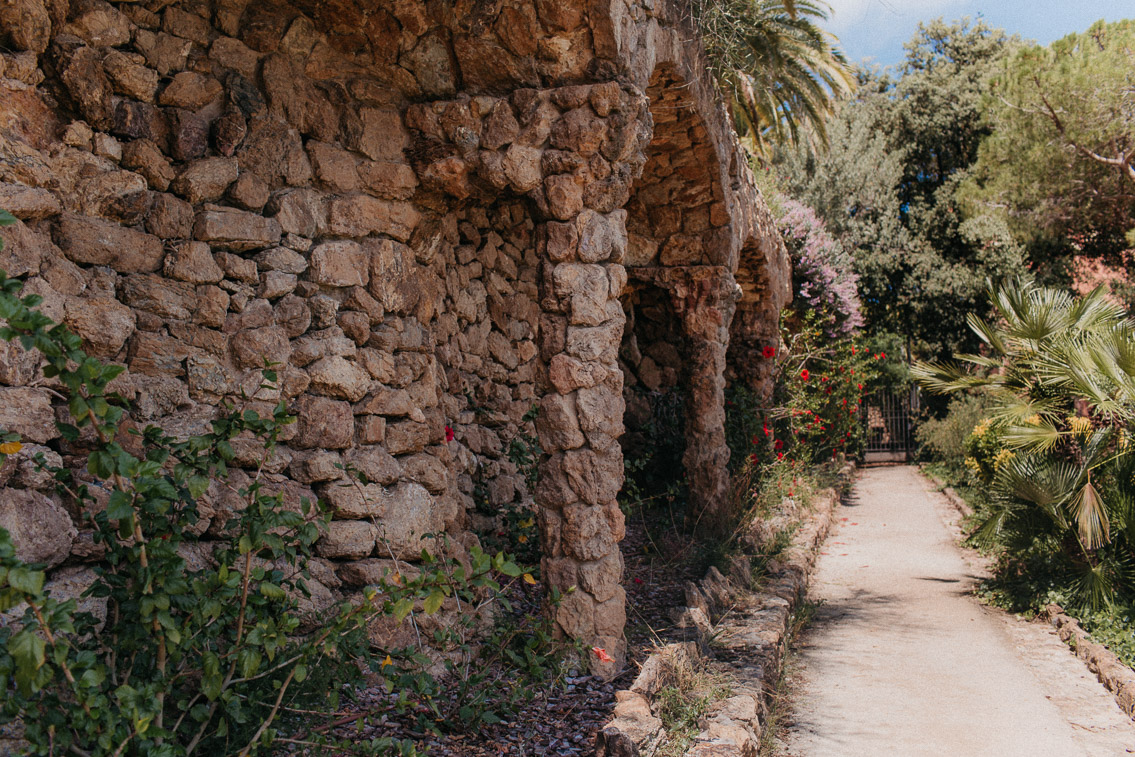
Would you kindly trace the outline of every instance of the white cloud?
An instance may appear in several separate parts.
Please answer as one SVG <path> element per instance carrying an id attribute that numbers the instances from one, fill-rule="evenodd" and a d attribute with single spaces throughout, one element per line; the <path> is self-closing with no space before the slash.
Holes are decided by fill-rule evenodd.
<path id="1" fill-rule="evenodd" d="M 838 35 L 841 31 L 867 24 L 887 27 L 911 21 L 929 19 L 946 13 L 952 7 L 968 5 L 968 0 L 825 0 L 832 8 L 832 16 L 828 26 Z"/>

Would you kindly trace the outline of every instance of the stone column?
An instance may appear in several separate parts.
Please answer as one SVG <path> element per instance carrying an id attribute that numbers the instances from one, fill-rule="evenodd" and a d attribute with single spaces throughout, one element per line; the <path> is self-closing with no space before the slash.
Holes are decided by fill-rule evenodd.
<path id="1" fill-rule="evenodd" d="M 542 292 L 541 348 L 548 372 L 549 391 L 541 400 L 537 429 L 545 453 L 536 494 L 544 549 L 542 565 L 546 585 L 563 593 L 562 602 L 551 610 L 558 630 L 568 636 L 605 649 L 621 665 L 624 655 L 625 593 L 621 585 L 623 564 L 618 545 L 624 534 L 624 520 L 616 499 L 623 482 L 623 458 L 618 439 L 623 432 L 623 376 L 616 359 L 626 320 L 618 299 L 627 281 L 622 259 L 626 244 L 625 211 L 617 210 L 604 214 L 585 209 L 572 219 L 546 222 L 540 230 L 543 275 Z"/>
<path id="2" fill-rule="evenodd" d="M 724 395 L 726 354 L 729 341 L 729 328 L 740 291 L 730 271 L 723 267 L 700 266 L 670 269 L 672 295 L 675 312 L 679 316 L 687 342 L 686 367 L 689 388 L 686 417 L 686 450 L 683 460 L 689 481 L 690 493 L 698 520 L 699 529 L 713 531 L 727 527 L 731 513 L 729 500 L 730 480 L 727 466 L 730 454 L 725 437 Z"/>

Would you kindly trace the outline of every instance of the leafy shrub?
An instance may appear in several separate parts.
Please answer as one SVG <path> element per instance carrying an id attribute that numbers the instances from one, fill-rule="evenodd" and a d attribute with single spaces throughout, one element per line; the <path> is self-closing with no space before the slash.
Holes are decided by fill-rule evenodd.
<path id="1" fill-rule="evenodd" d="M 924 459 L 941 462 L 956 468 L 960 468 L 966 455 L 965 444 L 967 438 L 973 430 L 989 413 L 988 403 L 983 395 L 966 394 L 951 398 L 944 417 L 927 419 L 921 422 L 916 431 L 916 439 L 920 448 L 920 456 Z"/>
<path id="2" fill-rule="evenodd" d="M 1038 586 L 1064 587 L 1072 603 L 1097 608 L 1135 595 L 1129 566 L 1135 558 L 1135 450 L 1130 443 L 1135 424 L 1135 327 L 1122 309 L 1106 300 L 1100 288 L 1082 299 L 1024 280 L 1000 285 L 989 292 L 998 318 L 995 326 L 971 315 L 970 326 L 987 346 L 988 355 L 958 355 L 969 370 L 953 365 L 919 364 L 914 375 L 931 391 L 954 393 L 976 390 L 986 393 L 993 409 L 989 422 L 980 423 L 966 443 L 975 467 L 990 484 L 991 502 L 977 537 L 1001 545 L 1006 552 L 1005 574 L 1016 574 Z"/>
<path id="3" fill-rule="evenodd" d="M 374 619 L 436 614 L 447 603 L 483 610 L 501 601 L 505 589 L 496 578 L 536 583 L 508 557 L 470 550 L 468 564 L 423 553 L 421 566 L 383 579 L 357 602 L 329 608 L 301 627 L 300 600 L 308 596 L 306 561 L 329 516 L 314 503 L 304 502 L 301 513 L 285 507 L 281 494 L 268 492 L 259 474 L 237 492 L 243 503 L 211 550 L 212 558 L 196 568 L 185 559 L 186 550 L 199 541 L 197 501 L 213 479 L 226 480 L 234 437 L 250 433 L 270 456 L 282 428 L 292 421 L 281 402 L 267 417 L 233 407 L 205 433 L 180 441 L 151 426 L 121 442 L 127 405 L 107 388 L 123 367 L 104 364 L 82 352 L 79 338 L 34 309 L 41 298 L 17 296 L 22 284 L 0 273 L 0 338 L 40 352 L 46 360 L 44 374 L 67 401 L 71 422 L 58 424 L 65 442 L 85 452 L 87 472 L 109 492 L 105 507 L 96 506 L 91 488 L 68 469 L 37 463 L 53 475 L 59 492 L 87 514 L 106 556 L 85 596 L 106 602 L 105 620 L 49 595 L 42 566 L 20 562 L 7 532 L 0 528 L 0 612 L 9 612 L 0 632 L 0 724 L 20 721 L 30 754 L 130 755 L 251 754 L 278 744 L 416 755 L 412 742 L 388 738 L 336 742 L 321 714 L 330 717 L 366 667 L 381 675 L 390 697 L 379 709 L 381 713 L 414 713 L 433 730 L 446 718 L 489 723 L 493 704 L 507 699 L 507 690 L 485 686 L 491 669 L 472 664 L 471 631 L 477 617 L 468 611 L 435 639 L 450 652 L 459 643 L 444 683 L 426 671 L 422 648 L 371 652 L 366 631 Z M 548 637 L 531 625 L 497 629 L 492 654 L 539 669 Z M 20 448 L 17 434 L 0 430 L 0 461 Z M 453 680 L 461 689 L 448 707 L 437 704 Z M 265 380 L 273 383 L 276 374 L 266 367 Z"/>

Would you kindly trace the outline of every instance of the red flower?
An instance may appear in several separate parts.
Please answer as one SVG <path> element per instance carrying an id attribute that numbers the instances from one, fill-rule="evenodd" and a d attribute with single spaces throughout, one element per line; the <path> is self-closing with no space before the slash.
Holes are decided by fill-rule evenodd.
<path id="1" fill-rule="evenodd" d="M 755 435 L 751 438 L 751 444 L 755 446 L 759 443 L 759 437 Z"/>
<path id="2" fill-rule="evenodd" d="M 772 346 L 765 346 L 763 349 L 763 357 L 767 359 L 776 356 L 776 348 Z"/>
<path id="3" fill-rule="evenodd" d="M 851 348 L 852 355 L 855 355 L 856 353 L 856 348 L 854 347 Z"/>
<path id="4" fill-rule="evenodd" d="M 755 465 L 758 463 L 758 459 L 757 455 L 754 453 L 749 456 L 749 460 L 751 464 Z"/>
<path id="5" fill-rule="evenodd" d="M 805 369 L 801 371 L 800 376 L 802 380 L 807 381 L 808 381 L 810 375 L 808 370 L 806 369 Z"/>
<path id="6" fill-rule="evenodd" d="M 597 647 L 592 647 L 592 651 L 599 660 L 604 663 L 615 662 L 615 659 L 610 656 L 605 649 Z"/>
<path id="7" fill-rule="evenodd" d="M 858 390 L 861 391 L 863 390 L 863 386 L 860 382 L 857 386 Z"/>
<path id="8" fill-rule="evenodd" d="M 882 359 L 886 359 L 886 355 L 885 352 L 881 352 L 880 355 L 880 356 Z"/>
<path id="9" fill-rule="evenodd" d="M 784 453 L 782 452 L 778 452 L 777 455 L 778 460 L 783 460 L 784 456 Z"/>
<path id="10" fill-rule="evenodd" d="M 454 441 L 455 437 L 454 431 L 450 426 L 446 425 L 445 428 L 445 433 L 446 441 L 450 442 Z"/>
<path id="11" fill-rule="evenodd" d="M 643 582 L 644 581 L 640 578 L 636 577 L 635 579 L 634 577 L 634 583 L 638 584 L 642 584 Z"/>
<path id="12" fill-rule="evenodd" d="M 774 447 L 777 451 L 783 448 L 783 441 L 779 439 L 775 441 Z"/>
<path id="13" fill-rule="evenodd" d="M 763 432 L 766 437 L 771 435 L 771 431 L 770 430 L 767 426 L 767 424 L 762 424 L 763 428 Z"/>

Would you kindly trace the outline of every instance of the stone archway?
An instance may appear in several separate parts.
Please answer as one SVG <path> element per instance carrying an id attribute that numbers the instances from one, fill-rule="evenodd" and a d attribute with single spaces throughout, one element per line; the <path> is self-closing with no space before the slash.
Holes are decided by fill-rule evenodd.
<path id="1" fill-rule="evenodd" d="M 642 331 L 629 334 L 628 356 L 636 365 L 625 364 L 629 374 L 639 381 L 668 380 L 668 388 L 674 388 L 679 374 L 685 407 L 685 451 L 682 457 L 692 505 L 691 521 L 710 528 L 721 519 L 728 495 L 728 453 L 724 432 L 724 358 L 734 301 L 739 293 L 730 269 L 731 231 L 718 157 L 691 90 L 673 64 L 662 64 L 653 71 L 647 91 L 654 128 L 642 174 L 627 205 L 628 250 L 626 265 L 632 291 L 665 291 L 672 333 L 654 336 Z M 651 352 L 669 358 L 670 365 L 659 367 Z"/>

